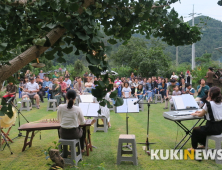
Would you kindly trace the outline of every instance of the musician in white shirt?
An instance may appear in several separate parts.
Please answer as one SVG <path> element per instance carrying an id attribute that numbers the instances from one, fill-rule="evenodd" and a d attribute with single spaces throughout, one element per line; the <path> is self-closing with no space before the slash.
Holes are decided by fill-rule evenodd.
<path id="1" fill-rule="evenodd" d="M 58 106 L 57 117 L 60 123 L 61 127 L 59 131 L 61 139 L 80 139 L 81 149 L 82 152 L 84 152 L 84 143 L 86 135 L 82 128 L 79 127 L 80 123 L 81 125 L 85 124 L 85 119 L 83 116 L 82 110 L 78 106 L 74 106 L 74 102 L 76 97 L 76 92 L 73 90 L 68 90 L 68 92 L 66 94 L 66 98 L 68 102 L 68 104 L 61 104 Z M 67 148 L 64 148 L 63 151 L 63 157 L 67 157 Z M 95 123 L 95 120 L 93 120 L 91 124 Z"/>
<path id="2" fill-rule="evenodd" d="M 220 88 L 216 87 L 211 87 L 208 94 L 208 99 L 211 101 L 206 103 L 205 104 L 202 111 L 195 111 L 197 112 L 190 114 L 194 116 L 203 117 L 205 114 L 207 121 L 205 126 L 203 126 L 195 127 L 193 130 L 191 140 L 192 146 L 193 147 L 187 150 L 190 150 L 200 148 L 202 148 L 201 149 L 205 147 L 206 139 L 207 136 L 212 135 L 220 135 L 222 131 L 222 105 L 221 101 L 222 99 L 221 92 Z M 202 146 L 198 147 L 198 143 L 202 144 Z"/>

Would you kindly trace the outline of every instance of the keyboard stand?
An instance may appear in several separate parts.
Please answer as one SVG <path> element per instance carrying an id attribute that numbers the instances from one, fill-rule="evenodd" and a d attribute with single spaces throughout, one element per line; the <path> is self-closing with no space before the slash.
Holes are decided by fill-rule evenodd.
<path id="1" fill-rule="evenodd" d="M 200 119 L 198 119 L 196 123 L 193 125 L 191 129 L 188 129 L 186 126 L 182 124 L 181 120 L 179 120 L 173 121 L 182 129 L 182 131 L 183 129 L 186 134 L 182 139 L 175 147 L 174 149 L 177 149 L 181 143 L 185 140 L 185 138 L 189 135 L 188 139 L 185 141 L 179 149 L 178 152 L 179 152 L 182 147 L 186 144 L 191 137 L 192 135 L 192 131 L 201 120 L 201 123 L 198 125 L 200 126 L 204 123 L 205 119 L 204 119 L 202 122 L 200 117 Z"/>

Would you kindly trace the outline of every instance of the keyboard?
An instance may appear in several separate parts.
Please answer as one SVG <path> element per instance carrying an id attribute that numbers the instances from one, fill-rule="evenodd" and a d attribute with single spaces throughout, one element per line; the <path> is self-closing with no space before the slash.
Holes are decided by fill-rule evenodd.
<path id="1" fill-rule="evenodd" d="M 201 117 L 194 116 L 190 115 L 195 112 L 198 110 L 182 110 L 184 111 L 174 111 L 164 112 L 163 115 L 164 119 L 165 118 L 173 121 L 186 120 L 201 119 Z M 201 111 L 201 109 L 197 109 L 199 110 L 198 111 Z"/>

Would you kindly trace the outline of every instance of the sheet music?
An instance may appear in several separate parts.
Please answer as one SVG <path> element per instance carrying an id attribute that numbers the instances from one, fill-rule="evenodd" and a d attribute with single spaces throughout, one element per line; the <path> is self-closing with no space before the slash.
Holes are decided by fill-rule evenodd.
<path id="1" fill-rule="evenodd" d="M 186 94 L 182 95 L 182 96 L 184 103 L 185 106 L 194 107 L 199 108 L 199 107 L 193 96 L 189 94 Z"/>
<path id="2" fill-rule="evenodd" d="M 134 101 L 135 102 L 139 99 L 135 98 L 130 98 L 126 99 L 123 99 L 124 102 L 122 106 L 120 106 L 116 107 L 116 113 L 134 113 L 139 112 L 139 106 L 138 104 L 134 105 Z"/>
<path id="3" fill-rule="evenodd" d="M 88 109 L 88 113 L 87 116 L 92 117 L 98 117 L 99 103 L 88 103 L 89 105 Z"/>
<path id="4" fill-rule="evenodd" d="M 89 103 L 79 103 L 79 107 L 81 108 L 83 115 L 83 116 L 87 116 L 88 113 Z"/>
<path id="5" fill-rule="evenodd" d="M 139 99 L 135 98 L 129 98 L 128 100 L 127 98 L 128 109 L 128 113 L 132 113 L 139 112 L 139 104 L 134 105 L 134 101 L 135 102 Z"/>
<path id="6" fill-rule="evenodd" d="M 185 105 L 184 104 L 183 100 L 181 96 L 172 96 L 175 106 L 177 110 L 180 109 L 186 109 Z"/>
<path id="7" fill-rule="evenodd" d="M 93 95 L 80 95 L 81 102 L 86 103 L 93 103 Z"/>
<path id="8" fill-rule="evenodd" d="M 196 107 L 194 108 L 193 109 L 197 108 L 196 109 L 200 108 L 199 107 L 197 104 L 197 103 L 192 95 L 188 94 L 183 94 L 185 95 L 176 96 L 172 96 L 173 100 L 176 110 L 187 109 L 188 106 L 188 108 L 192 107 Z"/>

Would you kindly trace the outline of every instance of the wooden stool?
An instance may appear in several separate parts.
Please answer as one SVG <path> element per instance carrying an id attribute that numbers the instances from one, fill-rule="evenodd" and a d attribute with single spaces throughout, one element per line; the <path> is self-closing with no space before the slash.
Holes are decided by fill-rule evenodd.
<path id="1" fill-rule="evenodd" d="M 207 151 L 208 147 L 208 143 L 209 139 L 216 141 L 215 142 L 215 149 L 217 150 L 221 149 L 222 135 L 222 134 L 218 135 L 215 135 L 207 136 L 206 140 L 205 151 Z M 218 155 L 217 153 L 216 156 L 215 160 L 216 164 L 222 164 L 222 160 L 219 160 L 217 159 Z"/>
<path id="2" fill-rule="evenodd" d="M 48 100 L 47 111 L 51 110 L 56 111 L 57 110 L 56 106 L 57 108 L 57 100 L 55 99 L 50 99 Z"/>
<path id="3" fill-rule="evenodd" d="M 108 123 L 106 117 L 102 116 L 100 117 L 96 117 L 96 119 L 95 117 L 96 121 L 94 125 L 94 132 L 98 131 L 102 131 L 107 132 L 108 130 Z M 103 124 L 100 124 L 98 123 L 99 119 L 103 119 Z"/>
<path id="4" fill-rule="evenodd" d="M 69 154 L 67 156 L 71 154 L 71 158 L 70 159 L 68 158 L 62 158 L 64 159 L 65 164 L 70 164 L 74 165 L 74 162 L 77 167 L 78 163 L 82 158 L 82 156 L 80 144 L 80 140 L 78 139 L 59 139 L 59 147 L 58 145 L 59 151 L 60 153 L 65 151 L 63 150 L 66 149 L 68 150 L 66 152 Z M 65 149 L 64 147 L 65 144 L 67 147 Z M 71 147 L 68 149 L 68 144 Z M 70 149 L 71 152 L 69 152 L 69 149 Z M 62 157 L 63 157 L 63 153 L 62 155 Z"/>
<path id="5" fill-rule="evenodd" d="M 21 104 L 20 111 L 24 110 L 29 111 L 32 109 L 32 104 L 30 100 L 23 100 L 25 99 L 21 100 Z"/>
<path id="6" fill-rule="evenodd" d="M 160 94 L 155 94 L 155 103 L 162 103 L 162 95 Z M 160 100 L 157 99 L 160 97 Z"/>
<path id="7" fill-rule="evenodd" d="M 136 144 L 135 135 L 133 135 L 121 134 L 119 137 L 118 147 L 117 154 L 117 165 L 120 165 L 121 161 L 132 161 L 134 165 L 138 165 L 137 155 Z M 123 144 L 124 143 L 131 143 L 132 145 L 132 150 L 128 151 L 126 151 L 122 150 Z M 121 156 L 124 154 L 132 154 L 132 157 L 127 157 Z"/>

